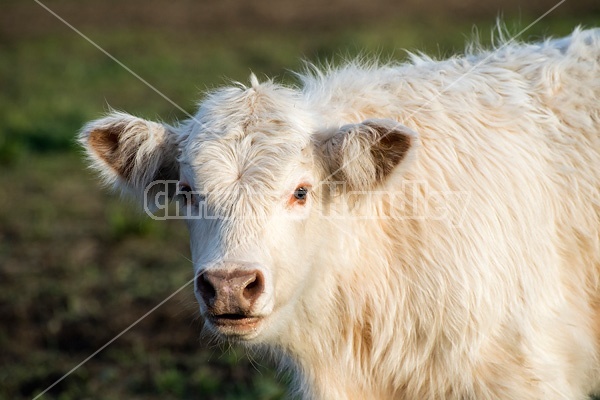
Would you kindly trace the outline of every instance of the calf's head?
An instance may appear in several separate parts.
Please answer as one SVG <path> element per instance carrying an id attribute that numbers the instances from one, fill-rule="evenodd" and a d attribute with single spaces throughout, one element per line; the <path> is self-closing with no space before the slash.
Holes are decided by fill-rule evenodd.
<path id="1" fill-rule="evenodd" d="M 323 209 L 343 193 L 333 192 L 323 183 L 343 182 L 349 190 L 367 191 L 385 182 L 398 165 L 407 163 L 417 141 L 416 133 L 392 120 L 372 120 L 337 126 L 320 126 L 319 116 L 312 114 L 298 92 L 270 83 L 258 84 L 254 79 L 251 87 L 227 88 L 209 95 L 201 105 L 195 117 L 175 127 L 144 120 L 122 113 L 114 113 L 86 125 L 79 136 L 92 164 L 109 183 L 139 198 L 153 199 L 157 185 L 150 185 L 157 180 L 178 180 L 178 188 L 169 192 L 185 214 L 190 234 L 195 277 L 195 292 L 208 328 L 216 333 L 246 341 L 267 342 L 276 338 L 296 315 L 295 310 L 330 266 L 324 264 L 322 253 L 335 238 L 338 227 L 329 223 Z"/>

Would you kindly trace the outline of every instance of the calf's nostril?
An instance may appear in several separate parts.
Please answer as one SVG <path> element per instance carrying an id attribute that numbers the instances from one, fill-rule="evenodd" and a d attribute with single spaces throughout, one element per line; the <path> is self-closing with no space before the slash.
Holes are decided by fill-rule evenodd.
<path id="1" fill-rule="evenodd" d="M 253 302 L 261 295 L 264 290 L 264 277 L 259 271 L 255 271 L 254 278 L 247 283 L 243 290 L 243 296 L 247 301 Z"/>
<path id="2" fill-rule="evenodd" d="M 202 274 L 197 277 L 196 282 L 196 289 L 200 294 L 203 299 L 207 305 L 211 305 L 213 303 L 216 296 L 216 289 L 206 276 L 206 274 Z"/>

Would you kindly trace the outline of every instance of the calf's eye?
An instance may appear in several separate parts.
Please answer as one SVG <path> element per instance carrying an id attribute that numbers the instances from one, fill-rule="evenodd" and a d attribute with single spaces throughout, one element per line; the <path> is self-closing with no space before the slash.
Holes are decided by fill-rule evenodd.
<path id="1" fill-rule="evenodd" d="M 193 204 L 193 198 L 192 191 L 191 187 L 187 184 L 183 183 L 180 183 L 178 189 L 178 193 L 182 198 L 184 202 L 184 204 Z"/>
<path id="2" fill-rule="evenodd" d="M 301 186 L 297 188 L 296 188 L 294 192 L 294 198 L 295 198 L 297 202 L 303 203 L 307 200 L 308 194 L 308 188 L 305 186 Z"/>

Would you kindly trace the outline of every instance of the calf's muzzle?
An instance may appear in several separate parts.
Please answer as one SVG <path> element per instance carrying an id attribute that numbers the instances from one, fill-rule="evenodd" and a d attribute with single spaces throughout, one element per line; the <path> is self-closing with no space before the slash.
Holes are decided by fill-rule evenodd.
<path id="1" fill-rule="evenodd" d="M 234 269 L 211 269 L 204 271 L 197 276 L 196 283 L 196 289 L 206 306 L 209 315 L 217 317 L 224 316 L 233 317 L 244 317 L 252 315 L 253 307 L 255 303 L 264 291 L 265 285 L 265 280 L 263 275 L 259 270 L 251 269 L 252 270 L 236 268 Z"/>

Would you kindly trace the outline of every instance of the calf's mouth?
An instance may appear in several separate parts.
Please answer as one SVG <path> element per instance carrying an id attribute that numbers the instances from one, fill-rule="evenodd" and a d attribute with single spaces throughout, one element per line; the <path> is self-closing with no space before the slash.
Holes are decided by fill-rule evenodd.
<path id="1" fill-rule="evenodd" d="M 242 314 L 226 313 L 217 315 L 213 314 L 207 316 L 206 320 L 214 327 L 217 332 L 225 336 L 240 337 L 249 336 L 257 333 L 258 328 L 263 318 L 258 316 L 253 316 Z"/>

